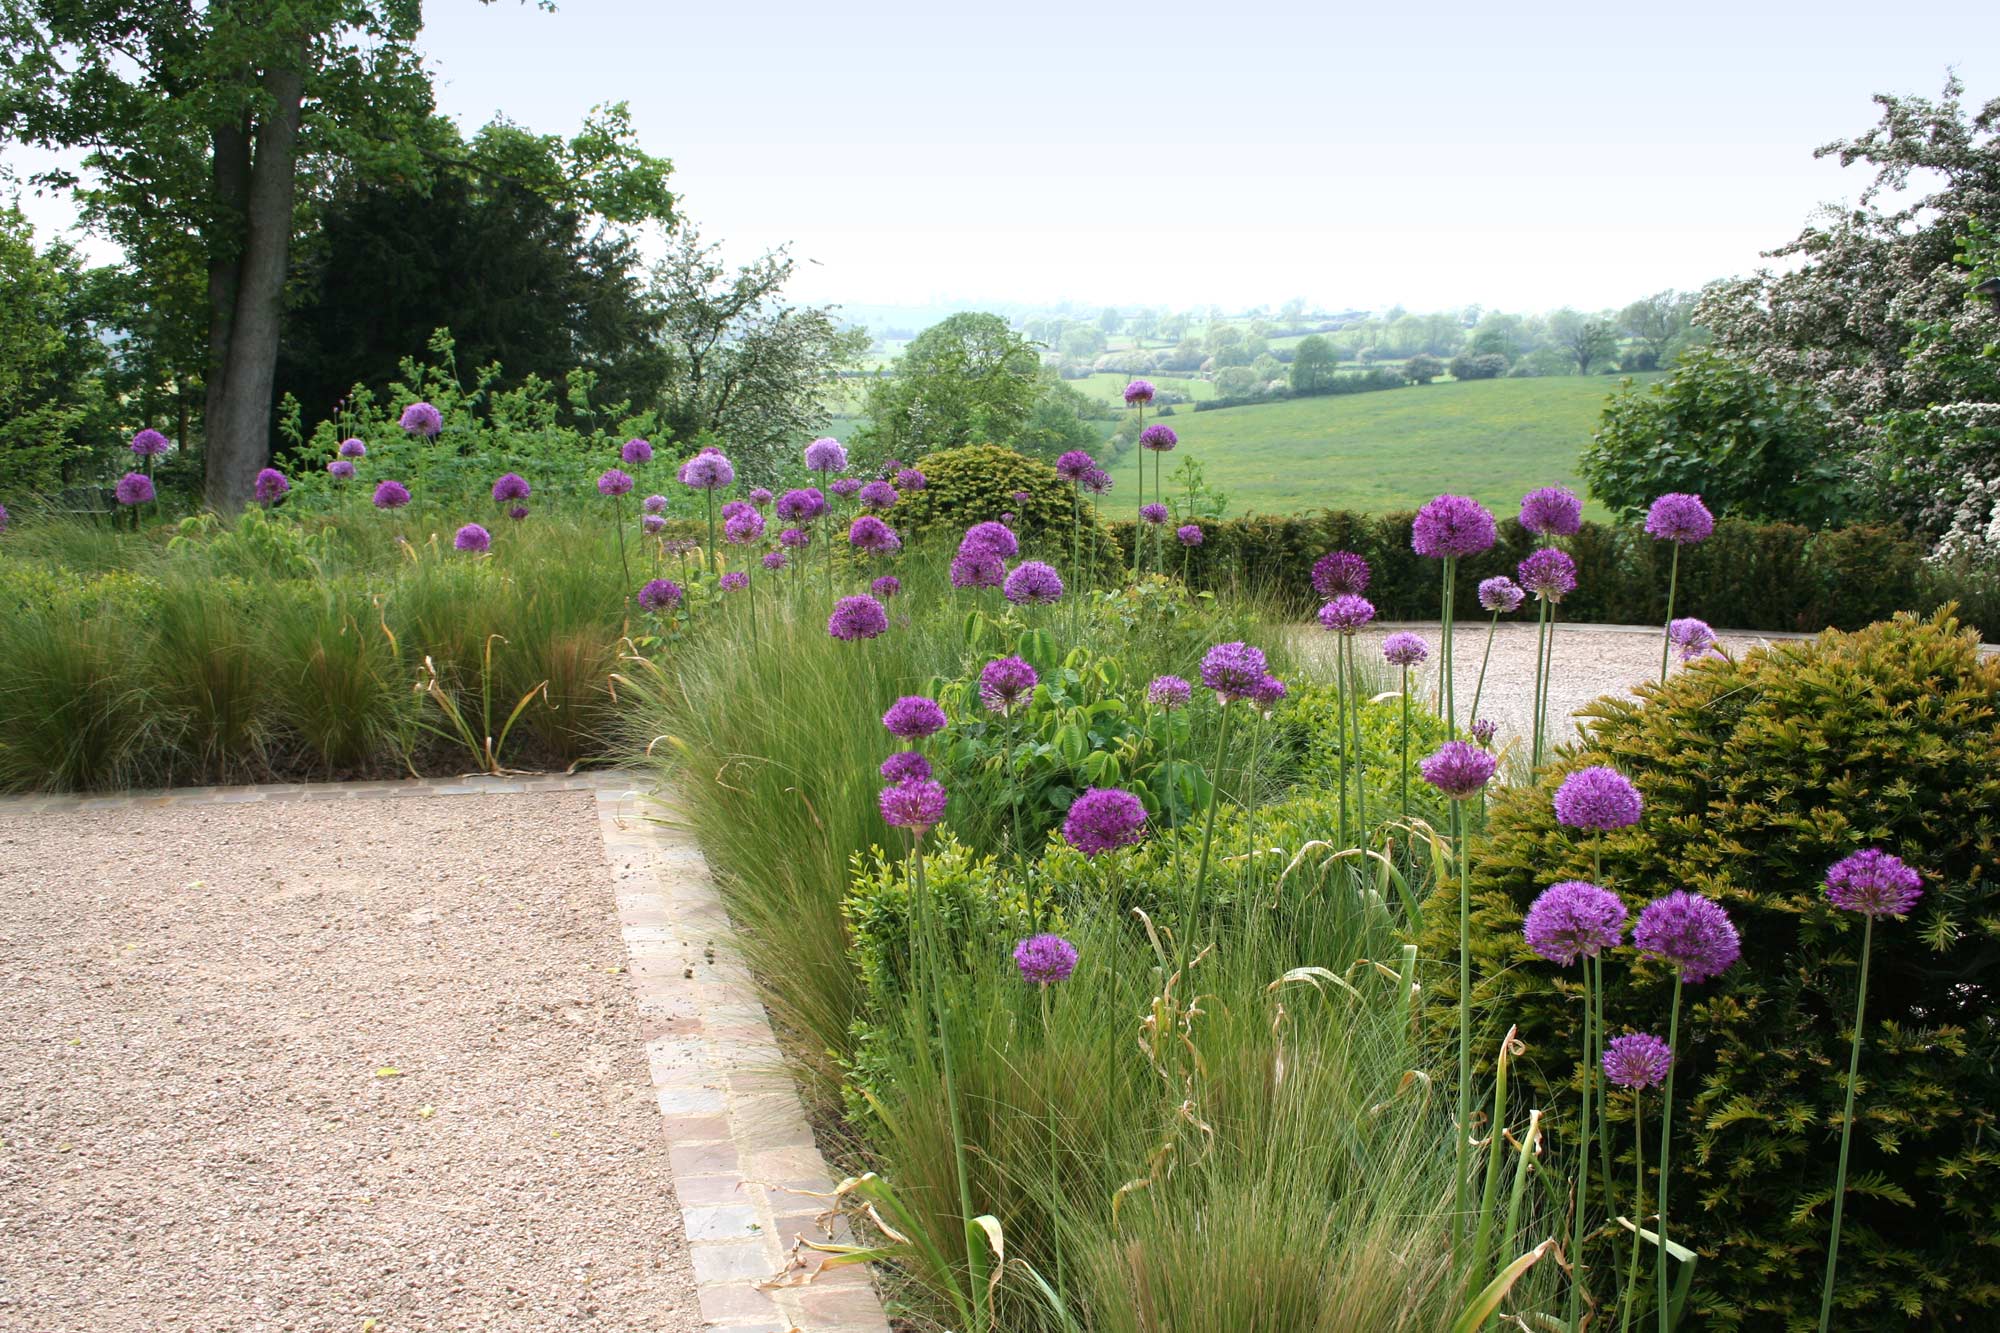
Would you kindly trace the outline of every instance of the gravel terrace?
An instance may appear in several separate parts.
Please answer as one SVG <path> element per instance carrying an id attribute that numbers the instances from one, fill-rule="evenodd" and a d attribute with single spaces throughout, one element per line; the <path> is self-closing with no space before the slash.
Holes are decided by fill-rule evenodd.
<path id="1" fill-rule="evenodd" d="M 0 810 L 0 1329 L 39 1333 L 522 1330 L 694 1330 L 702 1325 L 614 911 L 611 877 L 590 792 L 40 811 Z"/>

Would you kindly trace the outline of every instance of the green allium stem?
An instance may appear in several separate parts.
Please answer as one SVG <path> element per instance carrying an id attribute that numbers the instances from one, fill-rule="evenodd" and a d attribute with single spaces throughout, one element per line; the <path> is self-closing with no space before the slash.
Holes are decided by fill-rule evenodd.
<path id="1" fill-rule="evenodd" d="M 1670 572 L 1670 585 L 1667 606 L 1666 624 L 1663 634 L 1660 679 L 1663 685 L 1667 677 L 1669 652 L 1671 644 L 1671 627 L 1677 589 L 1678 560 L 1680 551 L 1680 543 L 1675 542 Z"/>
<path id="2" fill-rule="evenodd" d="M 1357 845 L 1365 847 L 1368 841 L 1368 827 L 1366 813 L 1365 774 L 1365 750 L 1362 728 L 1358 665 L 1355 661 L 1353 635 L 1343 635 L 1346 640 L 1349 659 L 1349 679 L 1356 687 L 1352 704 L 1355 753 L 1354 758 Z"/>
<path id="3" fill-rule="evenodd" d="M 1864 937 L 1848 1077 L 1826 1265 L 1818 1323 L 1819 1333 L 1829 1333 L 1844 1210 L 1844 1199 L 1854 1118 L 1859 1063 L 1862 1047 L 1874 914 L 1865 915 Z"/>
<path id="4" fill-rule="evenodd" d="M 1497 622 L 1500 612 L 1494 611 L 1489 627 L 1489 633 L 1485 646 L 1469 717 L 1475 723 L 1479 717 L 1479 704 L 1495 635 L 1497 631 Z"/>
<path id="5" fill-rule="evenodd" d="M 1543 666 L 1546 648 L 1548 612 L 1548 604 L 1545 599 L 1537 598 L 1537 647 L 1534 676 L 1531 758 L 1531 768 L 1540 768 L 1543 755 L 1543 730 L 1545 711 L 1543 692 Z"/>
<path id="6" fill-rule="evenodd" d="M 1632 1244 L 1624 1286 L 1620 1333 L 1629 1333 L 1633 1313 L 1638 1301 L 1638 1274 L 1641 1245 L 1639 1230 L 1643 1223 L 1641 1204 L 1645 1196 L 1643 1143 L 1644 1139 L 1642 1104 L 1643 1090 L 1633 1089 L 1635 1165 L 1632 1226 L 1633 1230 Z"/>
<path id="7" fill-rule="evenodd" d="M 1339 744 L 1339 782 L 1338 831 L 1340 844 L 1343 849 L 1351 845 L 1349 816 L 1348 779 L 1353 742 L 1349 732 L 1349 717 L 1348 702 L 1350 687 L 1348 672 L 1347 640 L 1344 635 L 1336 640 L 1336 670 L 1338 698 L 1337 732 Z"/>
<path id="8" fill-rule="evenodd" d="M 1407 821 L 1409 814 L 1409 745 L 1410 723 L 1410 697 L 1409 668 L 1406 664 L 1402 669 L 1401 732 L 1401 764 L 1400 789 L 1402 818 Z"/>
<path id="9" fill-rule="evenodd" d="M 1185 969 L 1190 953 L 1194 910 L 1205 892 L 1223 766 L 1226 756 L 1230 730 L 1237 704 L 1223 706 L 1214 766 L 1211 775 L 1211 789 L 1196 876 L 1190 893 L 1184 903 L 1181 922 L 1183 935 L 1179 949 L 1181 968 Z"/>
<path id="10" fill-rule="evenodd" d="M 1595 1043 L 1594 1012 L 1595 988 L 1592 975 L 1593 958 L 1586 956 L 1584 962 L 1584 1002 L 1582 1080 L 1579 1116 L 1579 1162 L 1570 1248 L 1571 1276 L 1567 1317 L 1570 1329 L 1580 1328 L 1586 1282 L 1583 1250 L 1588 1202 L 1588 1181 L 1590 1169 L 1592 1098 L 1595 1068 L 1591 1059 Z"/>
<path id="11" fill-rule="evenodd" d="M 1655 1275 L 1658 1327 L 1659 1333 L 1670 1333 L 1667 1268 L 1667 1217 L 1674 1075 L 1679 1056 L 1678 1039 L 1678 1022 L 1681 1004 L 1682 977 L 1677 969 L 1670 1015 L 1668 1043 L 1670 1058 L 1663 1094 L 1657 1197 Z"/>
<path id="12" fill-rule="evenodd" d="M 1442 680 L 1447 719 L 1447 735 L 1454 738 L 1457 734 L 1453 675 L 1454 653 L 1454 625 L 1455 557 L 1446 557 L 1443 563 L 1441 658 Z"/>
<path id="13" fill-rule="evenodd" d="M 1469 861 L 1462 799 L 1451 800 L 1451 832 L 1459 861 L 1459 936 L 1458 1067 L 1453 1236 L 1454 1260 L 1464 1239 L 1467 1225 L 1467 1205 L 1471 1063 L 1470 1042 L 1470 986 Z"/>
<path id="14" fill-rule="evenodd" d="M 614 496 L 615 530 L 627 598 L 631 595 L 631 579 L 625 544 L 622 511 L 623 495 Z"/>

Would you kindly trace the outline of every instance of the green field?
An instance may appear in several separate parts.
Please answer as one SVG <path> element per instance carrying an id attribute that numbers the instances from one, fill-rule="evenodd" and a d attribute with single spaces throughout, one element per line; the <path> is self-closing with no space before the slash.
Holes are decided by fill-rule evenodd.
<path id="1" fill-rule="evenodd" d="M 1452 383 L 1197 412 L 1183 408 L 1167 419 L 1180 438 L 1180 455 L 1200 459 L 1208 482 L 1227 494 L 1231 513 L 1291 513 L 1332 507 L 1374 512 L 1413 508 L 1437 493 L 1451 491 L 1473 496 L 1504 514 L 1513 512 L 1522 494 L 1539 485 L 1564 484 L 1582 492 L 1575 464 L 1595 427 L 1605 400 L 1621 383 L 1620 378 L 1566 376 Z M 1112 466 L 1119 494 L 1129 499 L 1138 465 L 1128 455 Z M 1606 518 L 1603 508 L 1589 501 L 1586 514 Z M 1639 375 L 1633 381 L 1647 384 L 1659 376 Z"/>

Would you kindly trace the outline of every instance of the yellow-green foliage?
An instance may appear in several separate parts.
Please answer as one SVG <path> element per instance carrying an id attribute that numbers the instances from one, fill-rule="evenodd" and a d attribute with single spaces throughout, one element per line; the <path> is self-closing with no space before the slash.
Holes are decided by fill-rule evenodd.
<path id="1" fill-rule="evenodd" d="M 1810 1327 L 1819 1301 L 1863 921 L 1826 904 L 1822 877 L 1831 863 L 1864 846 L 1888 849 L 1923 873 L 1925 895 L 1910 918 L 1876 923 L 1837 1303 L 1842 1331 L 2000 1326 L 2000 1033 L 1993 1002 L 2000 980 L 2000 667 L 1949 619 L 1902 616 L 1866 629 L 1698 664 L 1633 703 L 1600 702 L 1590 738 L 1534 784 L 1496 797 L 1485 846 L 1474 850 L 1477 988 L 1500 1024 L 1517 1024 L 1538 1061 L 1528 1069 L 1555 1110 L 1569 1108 L 1577 1009 L 1569 975 L 1529 954 L 1519 936 L 1525 907 L 1552 881 L 1593 876 L 1592 848 L 1554 825 L 1550 796 L 1568 770 L 1610 763 L 1638 783 L 1647 804 L 1641 824 L 1606 838 L 1602 877 L 1636 911 L 1655 896 L 1684 887 L 1724 903 L 1742 933 L 1743 961 L 1715 982 L 1691 989 L 1681 1021 L 1673 1191 L 1680 1238 L 1701 1251 L 1693 1307 L 1704 1328 L 1753 1331 Z M 1623 949 L 1607 965 L 1609 1031 L 1665 1031 L 1671 977 Z M 1433 929 L 1432 953 L 1446 952 L 1454 923 Z M 1629 1151 L 1630 1131 L 1614 1126 L 1614 1143 Z"/>
<path id="2" fill-rule="evenodd" d="M 1013 528 L 1033 552 L 1047 558 L 1068 553 L 1075 511 L 1075 491 L 1050 465 L 1005 448 L 978 444 L 927 454 L 915 464 L 927 478 L 926 488 L 906 492 L 887 517 L 907 541 L 939 536 L 954 541 L 970 525 L 1014 513 Z M 1122 566 L 1122 555 L 1115 539 L 1100 521 L 1096 539 L 1100 571 L 1115 571 Z M 1092 536 L 1088 526 L 1096 513 L 1089 494 L 1081 499 L 1086 526 L 1082 536 L 1083 556 L 1088 557 Z M 1020 491 L 1028 492 L 1026 501 L 1013 498 Z"/>

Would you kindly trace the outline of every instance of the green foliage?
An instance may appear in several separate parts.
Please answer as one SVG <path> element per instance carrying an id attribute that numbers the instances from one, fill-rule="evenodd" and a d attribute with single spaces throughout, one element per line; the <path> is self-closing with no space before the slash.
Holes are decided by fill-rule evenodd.
<path id="1" fill-rule="evenodd" d="M 1326 389 L 1333 379 L 1339 363 L 1338 353 L 1323 335 L 1313 334 L 1302 339 L 1297 345 L 1289 373 L 1289 382 L 1295 393 L 1310 393 Z"/>
<path id="2" fill-rule="evenodd" d="M 1592 495 L 1621 515 L 1639 515 L 1657 495 L 1671 491 L 1698 492 L 1717 514 L 1819 526 L 1840 520 L 1853 506 L 1850 481 L 1829 448 L 1825 415 L 1809 392 L 1787 387 L 1723 353 L 1703 346 L 1685 354 L 1671 376 L 1640 393 L 1629 387 L 1606 403 L 1602 423 L 1583 454 L 1579 467 Z"/>
<path id="3" fill-rule="evenodd" d="M 16 504 L 35 494 L 54 495 L 102 443 L 100 435 L 113 425 L 102 376 L 105 351 L 81 313 L 81 277 L 68 253 L 58 246 L 43 254 L 34 248 L 31 229 L 17 206 L 0 209 L 0 494 Z"/>
<path id="4" fill-rule="evenodd" d="M 1505 374 L 1508 368 L 1507 358 L 1497 354 L 1481 354 L 1463 353 L 1452 358 L 1448 364 L 1448 371 L 1456 381 L 1471 381 L 1497 378 Z"/>
<path id="5" fill-rule="evenodd" d="M 1026 545 L 1047 554 L 1067 551 L 1075 518 L 1076 490 L 1047 463 L 998 446 L 976 445 L 938 451 L 920 461 L 927 483 L 924 489 L 905 493 L 889 517 L 906 541 L 939 538 L 954 542 L 969 526 L 1013 512 L 1013 527 Z M 1097 536 L 1101 569 L 1117 569 L 1122 559 L 1120 547 L 1099 520 Z M 1099 511 L 1091 496 L 1082 499 L 1085 555 L 1092 539 L 1089 528 Z M 1014 498 L 1016 491 L 1029 494 L 1025 502 Z"/>
<path id="6" fill-rule="evenodd" d="M 1011 442 L 1020 432 L 1041 390 L 1041 368 L 1037 350 L 997 315 L 965 311 L 925 330 L 907 345 L 892 374 L 869 382 L 866 401 L 869 446 L 878 454 L 912 461 L 935 451 L 985 441 Z"/>
<path id="7" fill-rule="evenodd" d="M 2000 977 L 2000 668 L 1948 619 L 1899 616 L 1891 623 L 1695 665 L 1634 703 L 1600 702 L 1587 741 L 1534 783 L 1498 795 L 1474 877 L 1478 990 L 1539 1053 L 1526 1075 L 1553 1103 L 1571 1077 L 1577 1009 L 1571 977 L 1529 955 L 1518 934 L 1525 909 L 1540 890 L 1559 878 L 1600 878 L 1636 909 L 1667 888 L 1687 887 L 1723 902 L 1742 931 L 1743 962 L 1693 993 L 1683 1021 L 1673 1189 L 1702 1260 L 1693 1305 L 1705 1328 L 1809 1327 L 1817 1305 L 1862 923 L 1823 900 L 1822 877 L 1831 863 L 1862 846 L 1883 846 L 1924 873 L 1926 894 L 1909 920 L 1883 919 L 1875 930 L 1863 1075 L 1838 1296 L 1843 1331 L 1984 1325 L 2000 1305 L 1992 1257 L 2000 1232 L 1993 1206 L 2000 1170 L 1991 1148 L 2000 1100 L 2000 1045 L 1988 999 Z M 1606 763 L 1633 777 L 1647 800 L 1643 822 L 1603 839 L 1600 877 L 1593 844 L 1555 825 L 1549 797 L 1568 770 Z M 1672 979 L 1664 969 L 1622 952 L 1610 962 L 1609 1030 L 1660 1031 Z"/>

